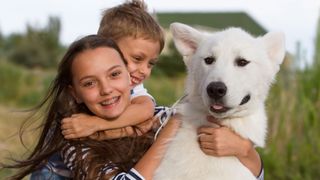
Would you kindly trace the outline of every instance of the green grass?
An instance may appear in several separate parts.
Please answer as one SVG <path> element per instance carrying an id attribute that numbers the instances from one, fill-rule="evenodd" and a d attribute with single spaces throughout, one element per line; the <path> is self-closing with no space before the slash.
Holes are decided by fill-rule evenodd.
<path id="1" fill-rule="evenodd" d="M 9 158 L 21 159 L 27 155 L 27 151 L 26 147 L 30 148 L 32 148 L 36 141 L 38 131 L 30 131 L 30 130 L 37 126 L 37 121 L 32 121 L 36 123 L 30 125 L 29 131 L 26 131 L 23 137 L 24 142 L 27 147 L 23 146 L 20 142 L 20 139 L 18 133 L 20 126 L 24 120 L 27 116 L 27 114 L 22 112 L 17 109 L 5 107 L 1 105 L 0 108 L 0 130 L 1 128 L 0 135 L 0 158 L 1 162 L 9 163 L 12 162 Z M 3 179 L 8 176 L 15 172 L 15 170 L 9 169 L 4 170 L 0 171 L 0 179 Z"/>
<path id="2" fill-rule="evenodd" d="M 39 102 L 43 96 L 49 84 L 53 78 L 54 73 L 50 71 L 44 72 L 41 70 L 36 70 L 29 71 L 24 68 L 14 65 L 5 61 L 0 61 L 0 81 L 2 84 L 0 92 L 0 102 L 6 102 L 1 104 L 8 106 L 23 107 L 29 107 Z"/>
<path id="3" fill-rule="evenodd" d="M 161 105 L 170 106 L 183 95 L 184 81 L 184 76 L 182 75 L 174 78 L 170 78 L 165 76 L 161 77 L 157 76 L 153 76 L 148 80 L 144 83 L 148 91 L 155 99 L 158 105 Z"/>

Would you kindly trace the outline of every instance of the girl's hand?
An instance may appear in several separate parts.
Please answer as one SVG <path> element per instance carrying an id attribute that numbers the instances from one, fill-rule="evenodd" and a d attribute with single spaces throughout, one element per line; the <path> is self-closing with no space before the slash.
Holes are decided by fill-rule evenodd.
<path id="1" fill-rule="evenodd" d="M 235 156 L 239 158 L 247 155 L 248 153 L 253 147 L 252 143 L 248 140 L 243 138 L 234 132 L 230 129 L 221 125 L 218 120 L 210 116 L 206 119 L 212 123 L 210 127 L 206 126 L 200 127 L 198 130 L 200 148 L 205 154 L 213 156 Z"/>
<path id="2" fill-rule="evenodd" d="M 73 114 L 71 117 L 65 118 L 61 121 L 61 125 L 62 133 L 63 134 L 65 139 L 73 139 L 78 138 L 87 137 L 93 134 L 99 130 L 99 124 L 102 120 L 97 118 L 94 116 L 90 116 L 86 114 Z"/>

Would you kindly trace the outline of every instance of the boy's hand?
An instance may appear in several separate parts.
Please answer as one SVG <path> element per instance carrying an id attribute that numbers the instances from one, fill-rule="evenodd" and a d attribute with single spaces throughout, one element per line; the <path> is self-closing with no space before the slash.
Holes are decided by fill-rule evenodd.
<path id="1" fill-rule="evenodd" d="M 207 120 L 213 124 L 210 127 L 206 126 L 200 127 L 198 130 L 199 139 L 200 147 L 205 154 L 213 156 L 235 156 L 237 157 L 246 156 L 248 152 L 253 146 L 251 142 L 241 137 L 230 129 L 226 127 L 221 125 L 218 121 L 218 120 L 212 117 L 208 117 Z"/>
<path id="2" fill-rule="evenodd" d="M 131 126 L 127 126 L 127 127 L 109 130 L 101 131 L 95 133 L 89 136 L 90 139 L 99 140 L 107 140 L 120 138 L 134 136 L 140 136 L 146 133 L 151 130 L 154 124 L 157 119 L 152 118 L 152 119 L 147 120 L 137 125 L 136 126 L 136 130 L 135 128 Z"/>
<path id="3" fill-rule="evenodd" d="M 140 136 L 148 132 L 152 129 L 153 129 L 154 124 L 158 121 L 157 120 L 156 118 L 153 118 L 149 119 L 135 126 L 138 128 L 138 136 Z"/>
<path id="4" fill-rule="evenodd" d="M 86 114 L 73 114 L 71 117 L 65 118 L 61 121 L 61 125 L 62 133 L 63 134 L 65 139 L 72 139 L 84 137 L 87 137 L 93 134 L 98 131 L 99 131 L 99 125 L 100 119 L 96 119 L 94 116 L 90 116 Z"/>

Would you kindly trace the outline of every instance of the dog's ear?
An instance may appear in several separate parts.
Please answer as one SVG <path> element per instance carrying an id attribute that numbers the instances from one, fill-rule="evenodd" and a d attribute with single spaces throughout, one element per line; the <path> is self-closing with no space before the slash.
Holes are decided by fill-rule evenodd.
<path id="1" fill-rule="evenodd" d="M 262 38 L 266 46 L 268 55 L 269 57 L 277 67 L 279 65 L 283 62 L 285 55 L 286 52 L 285 47 L 285 38 L 283 33 L 279 32 L 270 32 L 263 36 Z"/>
<path id="2" fill-rule="evenodd" d="M 195 29 L 187 25 L 180 23 L 173 23 L 170 25 L 170 29 L 173 35 L 173 39 L 176 47 L 177 49 L 181 54 L 184 58 L 188 58 L 189 56 L 193 55 L 198 47 L 200 40 L 201 42 L 202 33 Z"/>

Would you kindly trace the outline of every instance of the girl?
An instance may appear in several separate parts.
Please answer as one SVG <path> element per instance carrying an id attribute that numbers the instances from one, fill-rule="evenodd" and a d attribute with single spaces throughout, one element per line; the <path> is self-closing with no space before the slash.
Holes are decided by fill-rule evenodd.
<path id="1" fill-rule="evenodd" d="M 20 168 L 19 172 L 11 179 L 20 179 L 24 177 L 34 170 L 41 168 L 52 154 L 61 151 L 61 155 L 66 165 L 71 169 L 73 178 L 78 179 L 103 179 L 127 177 L 134 179 L 151 179 L 154 172 L 160 162 L 165 146 L 166 139 L 171 137 L 180 123 L 171 120 L 163 130 L 158 138 L 150 148 L 152 140 L 148 134 L 138 137 L 129 137 L 113 140 L 97 141 L 85 138 L 80 141 L 65 140 L 61 133 L 60 123 L 61 119 L 76 113 L 84 113 L 97 116 L 111 122 L 123 113 L 130 103 L 130 79 L 123 56 L 117 46 L 111 41 L 95 35 L 91 35 L 83 38 L 73 43 L 70 47 L 60 63 L 57 75 L 48 94 L 44 100 L 38 107 L 38 109 L 48 104 L 48 112 L 45 116 L 44 126 L 39 141 L 31 155 L 26 160 L 18 161 L 16 165 L 6 166 L 8 168 Z M 139 129 L 133 129 L 138 135 Z M 40 179 L 48 179 L 51 177 L 43 177 Z"/>

